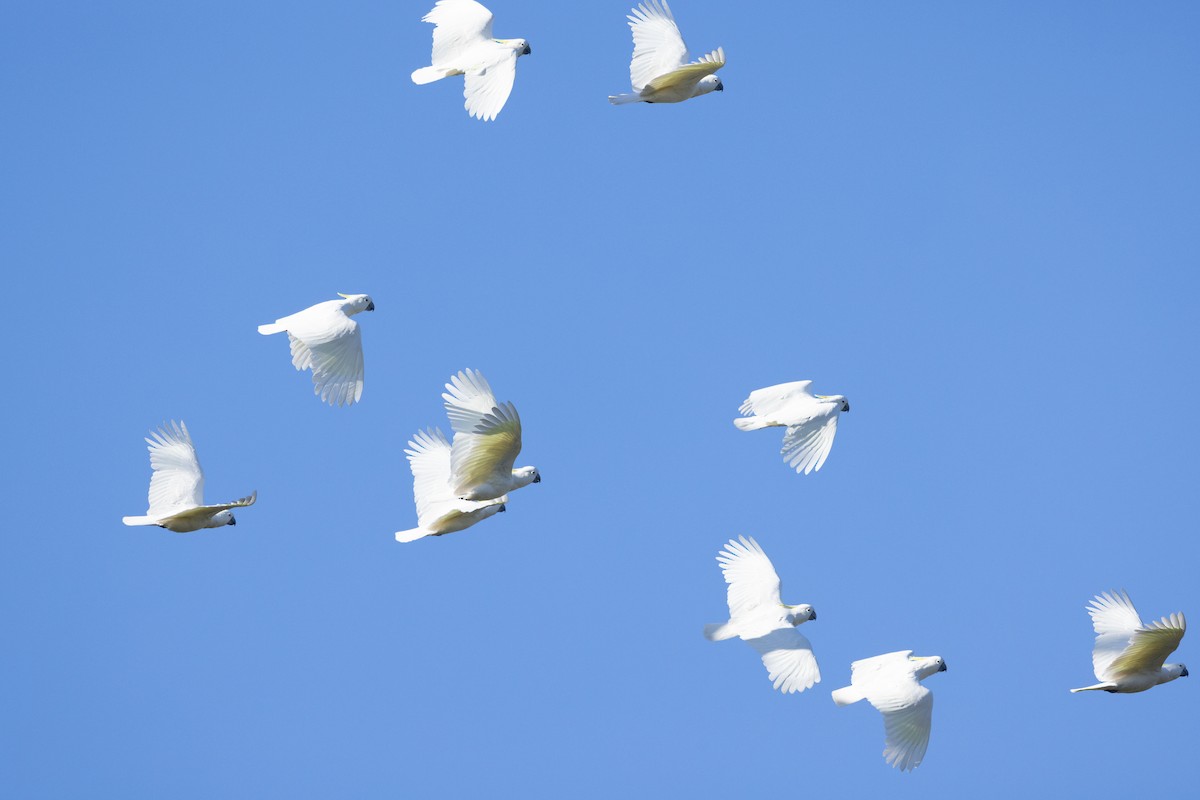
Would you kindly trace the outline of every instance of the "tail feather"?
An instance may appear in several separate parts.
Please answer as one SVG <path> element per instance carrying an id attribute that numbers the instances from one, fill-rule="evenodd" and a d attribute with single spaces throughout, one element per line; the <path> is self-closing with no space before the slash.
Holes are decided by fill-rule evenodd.
<path id="1" fill-rule="evenodd" d="M 638 94 L 620 94 L 622 95 L 609 96 L 608 99 L 611 104 L 618 105 L 641 102 L 643 98 Z"/>
<path id="2" fill-rule="evenodd" d="M 149 516 L 124 516 L 121 521 L 128 526 L 157 525 L 157 519 Z"/>
<path id="3" fill-rule="evenodd" d="M 843 706 L 858 702 L 865 697 L 860 688 L 853 686 L 849 686 L 832 691 L 831 695 L 834 702 L 839 706 Z"/>
<path id="4" fill-rule="evenodd" d="M 733 626 L 728 623 L 715 623 L 711 624 L 706 624 L 704 628 L 704 636 L 711 641 L 720 641 L 732 638 L 738 635 Z"/>
<path id="5" fill-rule="evenodd" d="M 457 71 L 441 67 L 428 66 L 412 71 L 411 78 L 414 83 L 420 85 L 428 84 L 459 73 Z"/>
<path id="6" fill-rule="evenodd" d="M 1086 691 L 1098 691 L 1102 690 L 1106 691 L 1115 688 L 1114 684 L 1107 682 L 1085 687 L 1069 689 L 1071 693 L 1076 693 Z"/>
<path id="7" fill-rule="evenodd" d="M 285 331 L 285 328 L 277 323 L 270 323 L 258 326 L 257 331 L 263 335 L 269 335 Z"/>
<path id="8" fill-rule="evenodd" d="M 395 541 L 405 543 L 410 542 L 432 535 L 432 532 L 419 527 L 412 529 L 395 533 Z"/>
<path id="9" fill-rule="evenodd" d="M 751 431 L 769 427 L 773 424 L 765 418 L 756 416 L 752 417 L 744 417 L 733 420 L 733 424 L 740 430 L 745 431 Z"/>

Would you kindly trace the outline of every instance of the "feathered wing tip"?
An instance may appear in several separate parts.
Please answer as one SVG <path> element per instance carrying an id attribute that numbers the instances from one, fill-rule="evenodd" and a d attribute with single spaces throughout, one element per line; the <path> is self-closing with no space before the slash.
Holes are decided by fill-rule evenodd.
<path id="1" fill-rule="evenodd" d="M 430 531 L 418 527 L 410 530 L 395 532 L 395 541 L 402 543 L 408 543 L 432 535 Z"/>
<path id="2" fill-rule="evenodd" d="M 440 428 L 430 427 L 417 432 L 408 443 L 408 447 L 404 451 L 410 463 L 415 458 L 435 449 L 442 448 L 450 448 L 450 443 Z"/>
<path id="3" fill-rule="evenodd" d="M 284 327 L 276 323 L 269 323 L 267 324 L 259 325 L 257 329 L 260 334 L 265 335 L 270 335 L 285 331 Z"/>
<path id="4" fill-rule="evenodd" d="M 478 398 L 485 397 L 494 399 L 494 394 L 486 378 L 477 370 L 468 368 L 457 372 L 445 386 L 447 392 L 443 393 L 443 399 L 448 403 L 455 403 L 465 405 L 469 405 Z"/>
<path id="5" fill-rule="evenodd" d="M 1092 620 L 1095 633 L 1099 635 L 1130 632 L 1142 626 L 1140 618 L 1127 592 L 1123 590 L 1112 590 L 1095 596 L 1089 603 L 1086 609 Z"/>
<path id="6" fill-rule="evenodd" d="M 723 571 L 740 558 L 750 555 L 766 556 L 765 552 L 753 537 L 748 538 L 740 534 L 737 540 L 731 539 L 724 545 L 722 550 L 718 552 L 716 558 Z M 726 575 L 727 583 L 730 577 Z"/>
<path id="7" fill-rule="evenodd" d="M 715 63 L 723 66 L 726 62 L 725 54 L 722 47 L 718 47 L 717 49 L 698 58 L 694 63 Z"/>
<path id="8" fill-rule="evenodd" d="M 713 623 L 705 625 L 703 631 L 705 638 L 711 641 L 720 641 L 730 639 L 737 635 L 736 633 L 728 623 Z"/>
<path id="9" fill-rule="evenodd" d="M 1163 617 L 1159 621 L 1154 621 L 1145 626 L 1145 630 L 1156 630 L 1160 629 L 1169 630 L 1177 630 L 1186 631 L 1186 621 L 1183 612 L 1179 612 Z"/>
<path id="10" fill-rule="evenodd" d="M 153 451 L 163 447 L 168 447 L 175 444 L 183 444 L 195 449 L 184 421 L 172 421 L 161 423 L 157 431 L 151 431 L 151 437 L 145 437 L 149 450 Z"/>
<path id="11" fill-rule="evenodd" d="M 855 703 L 866 697 L 858 687 L 848 686 L 831 691 L 832 698 L 836 705 L 843 706 Z"/>
<path id="12" fill-rule="evenodd" d="M 631 28 L 655 18 L 662 18 L 674 24 L 675 22 L 672 13 L 666 0 L 644 0 L 626 16 Z"/>

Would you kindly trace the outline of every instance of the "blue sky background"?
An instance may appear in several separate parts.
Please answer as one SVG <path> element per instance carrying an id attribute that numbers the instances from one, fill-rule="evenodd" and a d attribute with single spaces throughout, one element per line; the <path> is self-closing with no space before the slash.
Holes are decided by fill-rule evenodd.
<path id="1" fill-rule="evenodd" d="M 0 561 L 3 786 L 12 797 L 849 796 L 1072 796 L 1194 790 L 1195 677 L 1141 695 L 1067 694 L 1092 681 L 1087 599 L 1105 589 L 1127 587 L 1145 620 L 1180 610 L 1200 616 L 1195 470 L 1200 212 L 1200 8 L 1191 3 L 675 3 L 675 14 L 694 52 L 726 47 L 725 92 L 676 106 L 609 107 L 605 95 L 628 90 L 628 2 L 495 2 L 497 36 L 529 38 L 512 97 L 495 124 L 468 119 L 457 80 L 417 88 L 407 75 L 429 61 L 428 3 L 20 3 L 0 9 L 0 254 L 9 279 L 4 556 Z M 445 423 L 441 384 L 462 367 L 480 368 L 525 420 L 525 453 L 545 479 L 513 496 L 508 513 L 461 534 L 399 546 L 391 535 L 416 523 L 403 444 L 418 427 Z M 778 695 L 749 646 L 704 641 L 700 628 L 727 615 L 715 552 L 736 533 L 756 536 L 783 575 L 785 601 L 814 603 L 820 619 L 806 626 L 824 674 L 804 695 Z M 924 765 L 904 776 L 882 762 L 882 721 L 865 703 L 840 710 L 828 699 L 855 659 L 903 648 L 945 657 L 950 671 L 932 678 L 935 729 Z M 379 310 L 363 319 L 367 380 L 361 406 L 324 408 L 278 338 L 258 337 L 254 327 L 340 292 L 370 292 Z M 185 536 L 119 523 L 146 508 L 148 429 L 176 417 L 192 428 L 212 501 L 260 492 L 237 526 Z M 852 402 L 823 471 L 798 477 L 779 460 L 779 431 L 740 433 L 729 423 L 749 390 L 802 377 Z M 1193 633 L 1174 658 L 1200 667 Z"/>

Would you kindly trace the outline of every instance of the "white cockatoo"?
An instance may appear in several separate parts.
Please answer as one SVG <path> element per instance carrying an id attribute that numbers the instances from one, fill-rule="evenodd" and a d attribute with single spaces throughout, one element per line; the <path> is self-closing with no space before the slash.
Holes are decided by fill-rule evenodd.
<path id="1" fill-rule="evenodd" d="M 723 84 L 715 73 L 725 65 L 725 52 L 720 48 L 689 63 L 688 49 L 665 0 L 645 0 L 627 16 L 632 33 L 634 49 L 630 70 L 633 93 L 609 96 L 609 101 L 615 105 L 638 102 L 657 103 L 676 103 L 715 91 L 723 91 Z"/>
<path id="2" fill-rule="evenodd" d="M 821 468 L 829 454 L 836 433 L 839 414 L 851 410 L 848 402 L 843 395 L 813 395 L 810 390 L 811 380 L 804 380 L 759 389 L 751 393 L 739 409 L 745 417 L 733 420 L 739 430 L 747 431 L 776 426 L 787 426 L 781 451 L 784 461 L 798 472 L 808 473 Z"/>
<path id="3" fill-rule="evenodd" d="M 816 612 L 810 604 L 786 605 L 781 602 L 781 581 L 768 557 L 754 539 L 740 536 L 737 541 L 731 539 L 717 555 L 728 588 L 727 599 L 730 616 L 729 622 L 705 625 L 704 636 L 714 641 L 738 637 L 750 644 L 759 653 L 774 687 L 785 693 L 802 692 L 820 681 L 819 669 L 809 641 L 795 628 L 804 622 L 816 619 Z"/>
<path id="4" fill-rule="evenodd" d="M 452 449 L 453 495 L 458 498 L 477 501 L 492 499 L 541 480 L 539 471 L 531 466 L 514 469 L 515 460 L 522 447 L 522 430 L 519 416 L 512 402 L 498 403 L 484 375 L 475 370 L 467 369 L 457 373 L 445 387 L 447 391 L 443 397 L 450 422 L 455 432 Z"/>
<path id="5" fill-rule="evenodd" d="M 258 326 L 258 332 L 264 336 L 286 331 L 291 344 L 292 362 L 297 370 L 311 369 L 315 395 L 331 405 L 350 405 L 361 399 L 364 382 L 364 362 L 359 324 L 351 317 L 363 311 L 374 311 L 375 305 L 367 294 L 340 294 L 341 300 L 325 301 L 271 323 Z"/>
<path id="6" fill-rule="evenodd" d="M 149 507 L 145 516 L 123 516 L 123 524 L 130 526 L 157 526 L 180 533 L 237 524 L 231 509 L 253 505 L 256 501 L 257 493 L 228 503 L 205 506 L 203 499 L 204 478 L 191 437 L 184 423 L 172 421 L 151 432 L 152 438 L 146 438 L 153 472 L 148 493 Z"/>
<path id="7" fill-rule="evenodd" d="M 433 428 L 416 434 L 405 451 L 413 476 L 413 490 L 418 519 L 418 528 L 396 532 L 395 537 L 398 542 L 409 542 L 428 536 L 437 536 L 463 530 L 492 515 L 505 511 L 507 498 L 503 496 L 481 502 L 462 500 L 455 497 L 451 485 L 451 446 L 440 429 Z"/>
<path id="8" fill-rule="evenodd" d="M 1094 676 L 1102 683 L 1070 690 L 1072 693 L 1099 689 L 1112 693 L 1137 693 L 1190 674 L 1184 664 L 1164 664 L 1165 659 L 1178 647 L 1185 632 L 1186 622 L 1183 613 L 1177 613 L 1146 625 L 1142 623 L 1128 595 L 1123 590 L 1098 594 L 1087 607 L 1096 635 L 1093 653 Z"/>
<path id="9" fill-rule="evenodd" d="M 513 88 L 518 57 L 532 53 L 526 39 L 494 39 L 492 33 L 493 13 L 474 0 L 440 0 L 421 20 L 436 25 L 433 34 L 432 66 L 416 69 L 411 76 L 414 83 L 421 85 L 452 76 L 465 75 L 464 84 L 465 107 L 470 116 L 486 121 L 494 120 L 505 104 Z"/>
<path id="10" fill-rule="evenodd" d="M 931 727 L 933 700 L 932 692 L 919 682 L 927 677 L 947 669 L 944 660 L 939 656 L 917 657 L 910 650 L 890 653 L 853 662 L 851 666 L 851 685 L 831 692 L 834 702 L 841 707 L 866 698 L 882 715 L 885 727 L 885 744 L 883 755 L 888 764 L 903 771 L 909 771 L 921 764 L 928 745 Z"/>

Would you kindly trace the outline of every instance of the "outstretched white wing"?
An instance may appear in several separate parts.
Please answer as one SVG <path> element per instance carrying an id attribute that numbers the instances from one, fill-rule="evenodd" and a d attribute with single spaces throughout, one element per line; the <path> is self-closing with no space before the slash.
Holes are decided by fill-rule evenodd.
<path id="1" fill-rule="evenodd" d="M 1142 627 L 1142 623 L 1128 595 L 1123 591 L 1113 591 L 1097 595 L 1089 604 L 1087 609 L 1092 621 L 1096 637 L 1093 652 L 1094 673 L 1099 681 L 1108 681 L 1111 664 L 1124 653 L 1136 631 Z"/>
<path id="2" fill-rule="evenodd" d="M 450 486 L 451 470 L 451 446 L 440 429 L 432 428 L 416 433 L 405 451 L 414 478 L 413 491 L 419 525 L 427 529 L 449 509 L 454 497 Z"/>
<path id="3" fill-rule="evenodd" d="M 656 78 L 672 72 L 687 62 L 687 47 L 665 0 L 647 0 L 631 11 L 628 17 L 634 44 L 634 50 L 630 68 L 631 83 L 635 92 L 640 92 Z"/>
<path id="4" fill-rule="evenodd" d="M 474 0 L 439 0 L 432 9 L 421 20 L 436 25 L 433 35 L 432 67 L 457 67 L 456 60 L 472 47 L 492 40 L 492 29 L 493 15 L 489 10 Z"/>
<path id="5" fill-rule="evenodd" d="M 785 693 L 802 692 L 820 681 L 819 669 L 809 641 L 794 627 L 789 625 L 775 630 L 764 636 L 745 640 L 759 653 L 773 683 L 773 687 Z"/>
<path id="6" fill-rule="evenodd" d="M 1183 613 L 1176 613 L 1140 628 L 1134 633 L 1128 647 L 1108 667 L 1106 680 L 1119 681 L 1129 676 L 1147 672 L 1157 672 L 1161 669 L 1166 659 L 1178 646 L 1186 630 L 1186 622 Z"/>
<path id="7" fill-rule="evenodd" d="M 885 746 L 883 754 L 887 763 L 903 771 L 911 770 L 920 764 L 927 749 L 931 728 L 933 700 L 932 692 L 920 684 L 909 670 L 907 676 L 895 675 L 891 681 L 881 684 L 867 698 L 882 714 L 885 727 Z"/>
<path id="8" fill-rule="evenodd" d="M 466 71 L 464 82 L 465 107 L 470 116 L 486 121 L 494 120 L 505 104 L 511 93 L 515 80 L 515 74 L 518 55 L 514 49 L 504 45 L 488 43 L 492 45 L 489 57 Z"/>
<path id="9" fill-rule="evenodd" d="M 452 459 L 455 494 L 462 494 L 495 478 L 509 480 L 517 456 L 521 448 L 521 425 L 519 416 L 511 401 L 499 405 L 485 377 L 477 370 L 467 369 L 452 377 L 443 396 L 448 416 L 455 432 Z"/>
<path id="10" fill-rule="evenodd" d="M 735 621 L 761 607 L 780 607 L 781 582 L 770 560 L 754 539 L 739 536 L 738 541 L 730 540 L 716 557 L 728 586 L 727 598 L 731 620 Z"/>
<path id="11" fill-rule="evenodd" d="M 818 418 L 802 424 L 788 427 L 784 437 L 781 453 L 784 461 L 798 472 L 810 473 L 821 468 L 828 456 L 835 437 L 839 417 L 836 413 L 824 418 Z"/>
<path id="12" fill-rule="evenodd" d="M 324 402 L 339 406 L 353 404 L 361 399 L 364 380 L 364 364 L 360 326 L 342 311 L 338 300 L 318 305 L 285 319 L 294 366 L 299 370 L 312 368 L 314 391 Z"/>
<path id="13" fill-rule="evenodd" d="M 204 476 L 196 455 L 195 448 L 184 423 L 172 421 L 151 433 L 152 438 L 146 438 L 153 472 L 148 493 L 149 506 L 147 516 L 164 517 L 183 510 L 203 505 Z"/>
<path id="14" fill-rule="evenodd" d="M 797 398 L 809 400 L 815 400 L 810 391 L 812 380 L 802 380 L 759 389 L 751 393 L 739 408 L 740 413 L 744 415 L 773 416 L 779 411 L 790 405 Z"/>
<path id="15" fill-rule="evenodd" d="M 650 90 L 657 92 L 688 84 L 694 87 L 701 79 L 720 70 L 725 64 L 725 55 L 722 47 L 701 57 L 695 61 L 653 79 L 647 85 Z"/>

